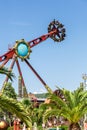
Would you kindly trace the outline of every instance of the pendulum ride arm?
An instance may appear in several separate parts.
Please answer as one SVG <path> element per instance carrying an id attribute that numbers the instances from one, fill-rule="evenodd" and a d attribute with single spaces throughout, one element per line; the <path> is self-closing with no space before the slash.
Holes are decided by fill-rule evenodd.
<path id="1" fill-rule="evenodd" d="M 16 56 L 13 56 L 13 60 L 9 69 L 11 72 L 12 70 L 16 60 Z M 8 78 L 9 79 L 7 75 L 5 81 L 6 82 L 8 82 Z"/>
<path id="2" fill-rule="evenodd" d="M 12 59 L 12 58 L 15 53 L 15 51 L 16 50 L 12 49 L 11 50 L 4 54 L 5 55 L 0 56 L 0 62 L 1 62 L 5 60 Z"/>
<path id="3" fill-rule="evenodd" d="M 26 60 L 24 60 L 26 63 L 34 73 L 41 82 L 45 87 L 48 92 L 53 93 L 51 89 L 40 76 L 36 71 L 31 65 L 28 61 L 29 60 L 24 59 Z"/>
<path id="4" fill-rule="evenodd" d="M 30 45 L 30 49 L 31 48 L 43 41 L 50 37 L 51 38 L 55 41 L 57 42 L 61 42 L 63 39 L 64 41 L 64 39 L 66 35 L 65 34 L 65 30 L 64 25 L 63 25 L 57 21 L 55 21 L 55 20 L 51 22 L 48 27 L 48 34 L 43 35 L 40 37 L 33 40 L 27 43 Z"/>
<path id="5" fill-rule="evenodd" d="M 44 41 L 48 38 L 53 34 L 57 32 L 55 31 L 53 31 L 45 35 L 43 35 L 40 37 L 28 42 L 28 43 L 30 47 L 31 48 L 43 41 Z M 12 58 L 15 53 L 15 49 L 13 47 L 11 50 L 4 54 L 5 55 L 0 56 L 0 62 L 1 62 L 8 59 L 12 59 Z"/>
<path id="6" fill-rule="evenodd" d="M 19 73 L 20 77 L 21 75 L 22 81 L 22 85 L 25 86 L 25 85 L 22 73 L 18 60 L 17 58 L 16 63 Z"/>
<path id="7" fill-rule="evenodd" d="M 3 68 L 5 64 L 10 60 L 8 59 L 4 61 L 3 62 L 0 66 L 0 68 Z"/>
<path id="8" fill-rule="evenodd" d="M 56 30 L 53 31 L 47 34 L 41 36 L 33 40 L 28 42 L 28 44 L 30 45 L 30 49 L 31 48 L 40 43 L 41 42 L 45 41 L 46 39 L 50 37 L 57 32 L 56 31 Z"/>
<path id="9" fill-rule="evenodd" d="M 13 60 L 9 69 L 11 72 L 12 70 L 16 60 L 16 55 L 15 57 L 14 55 Z M 1 91 L 4 89 L 5 85 L 6 81 L 7 83 L 9 78 L 8 77 L 7 75 L 6 78 L 3 84 Z"/>
<path id="10" fill-rule="evenodd" d="M 13 61 L 11 65 L 10 69 L 12 69 L 16 60 L 16 57 L 18 57 L 25 61 L 27 64 L 39 79 L 45 87 L 49 92 L 53 92 L 52 91 L 42 79 L 39 75 L 30 64 L 27 60 L 27 58 L 28 58 L 31 51 L 30 48 L 31 48 L 44 41 L 50 37 L 51 38 L 55 41 L 58 42 L 62 42 L 60 41 L 64 40 L 65 36 L 65 28 L 63 28 L 63 25 L 57 21 L 55 21 L 55 20 L 51 22 L 48 27 L 48 33 L 37 38 L 31 41 L 27 42 L 26 43 L 23 39 L 20 41 L 16 41 L 16 42 L 15 46 L 8 51 L 8 52 L 1 56 L 0 57 L 0 62 L 4 61 L 5 62 L 1 65 L 4 66 L 5 63 L 6 65 L 6 61 L 7 63 L 9 59 L 13 59 Z M 25 48 L 28 48 L 29 47 L 28 53 L 27 54 L 29 55 L 25 55 L 24 53 L 25 57 L 22 57 L 22 54 L 21 56 L 19 51 L 18 53 L 18 49 L 21 47 L 17 45 L 22 45 L 24 42 Z M 19 70 L 20 75 L 21 74 L 20 67 L 19 68 L 18 62 L 16 62 Z M 7 76 L 5 81 L 8 81 L 8 77 Z M 22 81 L 23 83 L 23 79 L 22 77 Z M 15 54 L 15 58 L 14 56 Z"/>
<path id="11" fill-rule="evenodd" d="M 63 25 L 57 21 L 56 22 L 55 20 L 51 22 L 48 27 L 48 33 L 37 38 L 31 41 L 27 42 L 30 48 L 31 48 L 44 41 L 48 38 L 50 37 L 51 38 L 55 41 L 58 42 L 62 42 L 60 41 L 64 40 L 65 36 L 65 28 L 63 28 Z M 13 55 L 16 54 L 16 51 L 14 47 L 13 48 L 8 51 L 8 52 L 1 56 L 0 57 L 0 62 L 1 62 L 8 59 L 12 59 Z"/>
<path id="12" fill-rule="evenodd" d="M 23 96 L 25 96 L 26 94 L 26 97 L 28 93 L 27 92 L 27 91 L 24 81 L 21 69 L 19 63 L 17 58 L 16 63 L 19 73 L 20 77 L 21 77 L 22 81 L 23 92 Z"/>

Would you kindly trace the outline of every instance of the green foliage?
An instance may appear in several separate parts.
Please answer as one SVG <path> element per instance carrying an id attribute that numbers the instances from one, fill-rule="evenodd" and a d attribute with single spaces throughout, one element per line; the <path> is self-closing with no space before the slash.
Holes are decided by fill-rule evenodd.
<path id="1" fill-rule="evenodd" d="M 3 119 L 3 115 L 6 113 L 4 111 L 1 107 L 0 110 L 0 119 Z"/>
<path id="2" fill-rule="evenodd" d="M 4 87 L 2 91 L 2 93 L 5 97 L 6 96 L 10 98 L 17 99 L 17 94 L 15 92 L 14 88 L 13 88 L 11 83 L 9 82 L 10 83 L 6 82 L 4 85 Z"/>
<path id="3" fill-rule="evenodd" d="M 14 88 L 13 88 L 11 83 L 8 83 L 8 82 L 4 84 L 4 86 L 2 90 L 2 95 L 13 99 L 17 99 L 17 94 L 15 92 Z M 0 111 L 0 115 L 2 115 L 2 119 L 4 117 L 4 114 L 6 119 L 9 123 L 13 120 L 13 116 L 12 113 L 9 112 L 9 110 L 2 106 L 2 110 Z M 1 117 L 1 116 L 0 117 Z"/>
<path id="4" fill-rule="evenodd" d="M 0 108 L 4 109 L 2 108 L 4 108 L 8 111 L 15 115 L 17 116 L 15 117 L 17 117 L 27 125 L 25 126 L 32 127 L 32 122 L 30 117 L 29 116 L 28 112 L 25 108 L 22 103 L 14 99 L 6 97 L 7 96 L 0 95 Z"/>
<path id="5" fill-rule="evenodd" d="M 21 102 L 22 102 L 25 107 L 29 107 L 30 104 L 31 106 L 31 102 L 29 98 L 23 98 Z"/>
<path id="6" fill-rule="evenodd" d="M 14 129 L 13 126 L 12 127 L 8 127 L 7 130 L 13 130 Z"/>
<path id="7" fill-rule="evenodd" d="M 34 95 L 38 98 L 47 98 L 49 95 L 49 93 L 42 93 L 40 94 L 36 94 Z"/>
<path id="8" fill-rule="evenodd" d="M 8 77 L 12 82 L 12 78 L 16 77 L 15 76 L 11 71 L 4 67 L 0 67 L 0 74 L 4 74 L 8 76 Z"/>
<path id="9" fill-rule="evenodd" d="M 72 92 L 65 89 L 61 89 L 62 93 L 64 97 L 64 99 L 61 99 L 58 95 L 52 94 L 51 93 L 49 97 L 50 99 L 50 103 L 48 104 L 50 109 L 46 108 L 48 109 L 46 109 L 44 114 L 43 115 L 43 121 L 46 122 L 46 120 L 47 120 L 49 116 L 55 115 L 58 116 L 62 116 L 70 122 L 70 124 L 74 125 L 75 125 L 75 126 L 75 127 L 79 127 L 79 125 L 76 125 L 74 124 L 78 124 L 79 121 L 84 115 L 85 114 L 87 113 L 87 91 L 84 91 L 84 89 L 82 85 L 80 85 L 80 87 L 76 89 L 76 90 Z M 46 106 L 47 107 L 47 103 Z M 70 130 L 72 130 L 71 128 Z"/>
<path id="10" fill-rule="evenodd" d="M 63 125 L 58 128 L 61 128 L 61 130 L 68 130 L 68 126 L 64 125 Z"/>
<path id="11" fill-rule="evenodd" d="M 28 114 L 32 121 L 32 122 L 36 122 L 38 124 L 42 122 L 40 121 L 38 116 L 39 110 L 39 109 L 34 107 L 34 103 L 33 103 L 27 98 L 25 98 L 21 101 L 25 108 L 26 111 L 27 109 Z"/>
<path id="12" fill-rule="evenodd" d="M 38 130 L 43 130 L 42 126 L 38 126 Z"/>

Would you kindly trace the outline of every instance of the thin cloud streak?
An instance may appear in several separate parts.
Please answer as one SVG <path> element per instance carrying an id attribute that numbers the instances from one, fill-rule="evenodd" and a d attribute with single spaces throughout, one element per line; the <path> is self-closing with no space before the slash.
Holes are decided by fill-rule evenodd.
<path id="1" fill-rule="evenodd" d="M 10 24 L 18 26 L 31 26 L 31 23 L 19 22 L 15 21 L 17 22 L 10 22 Z"/>

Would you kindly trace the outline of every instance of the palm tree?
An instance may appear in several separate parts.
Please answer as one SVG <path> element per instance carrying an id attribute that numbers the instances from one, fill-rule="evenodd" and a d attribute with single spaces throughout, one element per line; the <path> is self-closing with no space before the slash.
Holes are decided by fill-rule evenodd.
<path id="1" fill-rule="evenodd" d="M 28 113 L 30 118 L 32 118 L 33 108 L 34 110 L 33 106 L 32 101 L 31 103 L 30 99 L 26 98 L 23 98 L 21 102 L 23 105 L 25 109 Z"/>
<path id="2" fill-rule="evenodd" d="M 25 110 L 25 108 L 22 103 L 14 99 L 6 97 L 7 96 L 0 95 L 0 108 L 2 108 L 3 110 L 3 108 L 12 113 L 13 114 L 17 115 L 15 116 L 17 117 L 26 124 L 26 126 L 31 128 L 32 126 L 32 122 L 30 116 L 29 118 L 29 114 L 27 110 Z"/>
<path id="3" fill-rule="evenodd" d="M 30 119 L 31 117 L 33 124 L 35 121 L 38 125 L 42 122 L 40 120 L 39 122 L 38 112 L 39 114 L 40 110 L 41 109 L 37 108 L 37 103 L 35 106 L 35 102 L 32 102 L 28 99 L 30 98 L 24 98 L 22 101 L 22 103 L 27 111 L 28 111 L 29 115 Z"/>
<path id="4" fill-rule="evenodd" d="M 0 67 L 0 74 L 4 74 L 8 76 L 11 81 L 12 81 L 12 78 L 15 77 L 13 73 L 11 71 L 4 67 Z"/>
<path id="5" fill-rule="evenodd" d="M 50 94 L 50 103 L 48 104 L 50 107 L 51 108 L 46 110 L 48 111 L 45 111 L 43 118 L 43 121 L 46 122 L 47 118 L 51 115 L 61 116 L 68 120 L 69 122 L 69 130 L 81 130 L 79 123 L 80 120 L 84 115 L 85 114 L 87 113 L 87 91 L 84 91 L 83 85 L 82 87 L 81 85 L 78 89 L 73 92 L 69 91 L 65 89 L 61 89 L 61 91 L 63 94 L 64 99 L 60 98 L 61 97 L 54 95 L 56 94 Z"/>
<path id="6" fill-rule="evenodd" d="M 17 117 L 26 124 L 27 127 L 32 128 L 32 121 L 30 117 L 29 118 L 29 114 L 27 110 L 25 110 L 25 108 L 23 104 L 15 99 L 7 97 L 8 96 L 4 96 L 1 92 L 0 95 L 0 108 L 3 110 L 4 109 L 12 113 L 13 114 L 17 115 L 15 116 Z M 0 74 L 4 74 L 8 76 L 10 79 L 11 81 L 13 76 L 14 78 L 14 74 L 6 68 L 0 67 Z"/>
<path id="7" fill-rule="evenodd" d="M 2 91 L 2 93 L 5 97 L 6 96 L 10 98 L 17 99 L 17 95 L 15 91 L 14 87 L 13 87 L 11 82 L 7 82 L 7 84 L 6 82 Z"/>

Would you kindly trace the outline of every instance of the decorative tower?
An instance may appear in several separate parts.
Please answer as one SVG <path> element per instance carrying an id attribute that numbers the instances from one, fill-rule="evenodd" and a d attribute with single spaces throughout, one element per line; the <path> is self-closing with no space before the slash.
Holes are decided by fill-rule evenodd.
<path id="1" fill-rule="evenodd" d="M 18 96 L 21 97 L 22 97 L 22 81 L 21 76 L 18 76 Z"/>

